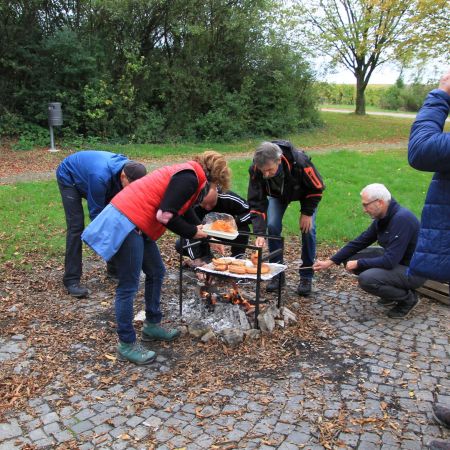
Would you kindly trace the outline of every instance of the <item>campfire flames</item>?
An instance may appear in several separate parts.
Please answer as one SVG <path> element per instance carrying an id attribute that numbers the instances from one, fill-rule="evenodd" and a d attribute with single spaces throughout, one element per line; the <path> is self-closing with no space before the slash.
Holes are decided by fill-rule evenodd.
<path id="1" fill-rule="evenodd" d="M 230 289 L 228 293 L 222 295 L 215 292 L 211 292 L 204 288 L 201 291 L 201 296 L 205 301 L 207 306 L 210 310 L 214 310 L 215 306 L 218 301 L 227 302 L 239 305 L 243 307 L 246 312 L 248 312 L 254 309 L 253 305 L 241 295 L 238 289 L 235 287 Z"/>

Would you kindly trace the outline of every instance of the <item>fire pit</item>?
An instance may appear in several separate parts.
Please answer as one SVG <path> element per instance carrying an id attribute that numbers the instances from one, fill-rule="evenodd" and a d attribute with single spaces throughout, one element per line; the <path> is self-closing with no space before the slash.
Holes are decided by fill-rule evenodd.
<path id="1" fill-rule="evenodd" d="M 245 309 L 254 311 L 254 324 L 255 328 L 259 328 L 258 321 L 258 317 L 260 310 L 260 293 L 261 281 L 269 280 L 278 275 L 286 269 L 286 266 L 279 264 L 269 264 L 269 266 L 273 266 L 270 273 L 262 275 L 262 263 L 268 259 L 282 254 L 284 246 L 284 238 L 279 236 L 269 235 L 262 235 L 249 232 L 240 232 L 243 234 L 256 237 L 260 236 L 281 241 L 281 248 L 273 252 L 268 254 L 263 259 L 262 248 L 247 244 L 237 244 L 230 241 L 225 241 L 209 238 L 209 243 L 216 243 L 229 246 L 233 245 L 238 246 L 244 249 L 249 249 L 257 253 L 256 274 L 242 274 L 242 275 L 218 272 L 208 267 L 199 269 L 207 273 L 207 277 L 224 277 L 236 279 L 248 278 L 255 280 L 255 295 L 254 306 L 250 302 L 243 298 L 236 288 L 236 281 L 231 290 L 225 293 L 209 292 L 208 288 L 203 290 L 207 293 L 200 296 L 207 300 L 209 309 L 219 302 L 227 301 L 234 304 L 241 304 Z M 179 310 L 181 316 L 183 312 L 183 252 L 180 252 L 179 267 Z M 185 249 L 201 244 L 201 241 L 186 244 L 183 239 L 180 246 Z M 279 309 L 281 305 L 281 283 L 279 284 L 277 306 Z"/>

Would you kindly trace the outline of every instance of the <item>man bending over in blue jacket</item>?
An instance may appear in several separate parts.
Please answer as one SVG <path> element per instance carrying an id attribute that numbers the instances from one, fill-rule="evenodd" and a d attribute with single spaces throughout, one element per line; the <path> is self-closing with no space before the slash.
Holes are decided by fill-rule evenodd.
<path id="1" fill-rule="evenodd" d="M 386 314 L 391 318 L 405 318 L 419 302 L 414 290 L 424 283 L 425 279 L 419 276 L 408 276 L 407 269 L 416 245 L 419 229 L 419 221 L 412 212 L 398 204 L 384 185 L 376 183 L 366 186 L 361 192 L 362 208 L 374 220 L 368 229 L 355 239 L 350 242 L 329 259 L 323 261 L 317 260 L 313 267 L 317 271 L 327 269 L 333 265 L 346 264 L 346 270 L 359 275 L 358 280 L 360 287 L 367 292 L 380 297 L 378 303 L 383 306 L 395 305 Z M 381 247 L 368 247 L 377 241 Z"/>
<path id="2" fill-rule="evenodd" d="M 102 151 L 87 150 L 70 155 L 61 162 L 56 171 L 57 180 L 65 213 L 67 226 L 65 260 L 65 270 L 63 282 L 69 294 L 75 297 L 86 297 L 89 292 L 87 288 L 80 285 L 80 281 L 82 273 L 82 248 L 81 235 L 84 228 L 84 213 L 82 205 L 82 198 L 86 199 L 90 217 L 92 221 L 119 191 L 133 181 L 146 175 L 146 168 L 141 164 L 130 160 L 123 155 Z"/>

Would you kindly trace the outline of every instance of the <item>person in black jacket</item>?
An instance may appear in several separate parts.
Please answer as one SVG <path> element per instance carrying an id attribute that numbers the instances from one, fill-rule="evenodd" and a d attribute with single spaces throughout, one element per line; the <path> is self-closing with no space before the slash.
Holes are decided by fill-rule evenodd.
<path id="1" fill-rule="evenodd" d="M 209 191 L 200 204 L 193 208 L 196 217 L 195 224 L 200 224 L 205 216 L 210 212 L 225 213 L 234 217 L 238 231 L 250 231 L 249 225 L 251 221 L 249 206 L 245 200 L 237 194 L 231 191 L 223 192 L 214 185 Z M 212 257 L 211 248 L 207 241 L 202 241 L 201 244 L 183 250 L 183 255 L 190 257 L 191 261 L 189 265 L 193 267 L 199 267 L 211 261 Z M 240 258 L 244 256 L 245 249 L 235 245 L 231 245 L 231 257 Z M 239 234 L 237 238 L 233 240 L 233 244 L 242 244 L 246 245 L 248 242 L 248 235 Z M 181 248 L 181 239 L 177 239 L 176 244 L 176 249 L 180 254 Z M 195 240 L 184 239 L 182 244 L 185 245 L 194 242 Z"/>
<path id="2" fill-rule="evenodd" d="M 378 304 L 385 306 L 395 305 L 386 314 L 391 318 L 405 318 L 418 303 L 418 298 L 414 291 L 424 283 L 425 279 L 419 276 L 408 275 L 407 270 L 417 242 L 419 229 L 419 221 L 412 212 L 398 204 L 384 185 L 376 183 L 366 186 L 361 192 L 362 205 L 365 212 L 374 220 L 368 229 L 355 239 L 348 243 L 334 255 L 325 261 L 317 261 L 314 265 L 314 270 L 318 271 L 327 269 L 332 266 L 346 263 L 346 270 L 358 275 L 358 281 L 361 288 L 367 292 L 380 297 Z M 381 247 L 368 247 L 377 240 Z"/>
<path id="3" fill-rule="evenodd" d="M 248 201 L 252 215 L 253 231 L 257 233 L 266 233 L 266 228 L 269 234 L 280 236 L 282 231 L 282 219 L 289 204 L 294 201 L 300 201 L 299 227 L 302 234 L 302 257 L 304 267 L 310 267 L 314 264 L 316 248 L 315 214 L 324 189 L 322 178 L 308 156 L 303 152 L 294 148 L 290 142 L 286 141 L 262 142 L 255 152 L 252 165 L 249 169 Z M 313 269 L 300 270 L 300 282 L 296 290 L 299 295 L 307 295 L 311 294 Z M 279 283 L 285 284 L 284 272 L 271 280 L 266 289 L 270 292 L 278 290 Z M 269 251 L 273 252 L 281 247 L 280 241 L 269 239 Z M 258 246 L 265 246 L 265 237 L 258 237 L 254 243 Z M 284 257 L 272 258 L 270 262 L 281 263 Z"/>

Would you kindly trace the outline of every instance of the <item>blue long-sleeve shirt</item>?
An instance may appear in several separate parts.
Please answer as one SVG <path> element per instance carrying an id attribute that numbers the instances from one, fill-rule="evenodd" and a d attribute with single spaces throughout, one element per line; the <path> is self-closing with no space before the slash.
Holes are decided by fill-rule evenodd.
<path id="1" fill-rule="evenodd" d="M 104 151 L 84 150 L 73 154 L 64 159 L 58 167 L 56 173 L 58 182 L 64 185 L 71 186 L 75 186 L 83 198 L 86 198 L 89 212 L 90 219 L 93 220 L 122 188 L 120 180 L 120 175 L 124 166 L 129 160 L 123 155 Z"/>
<path id="2" fill-rule="evenodd" d="M 381 219 L 375 219 L 366 231 L 350 242 L 330 258 L 335 264 L 340 264 L 363 249 L 378 241 L 379 245 L 384 248 L 385 252 L 382 256 L 358 259 L 358 269 L 362 270 L 366 270 L 370 268 L 382 268 L 390 270 L 399 264 L 408 266 L 415 248 L 417 241 L 420 224 L 416 216 L 409 210 L 401 206 L 392 198 L 386 216 Z"/>

